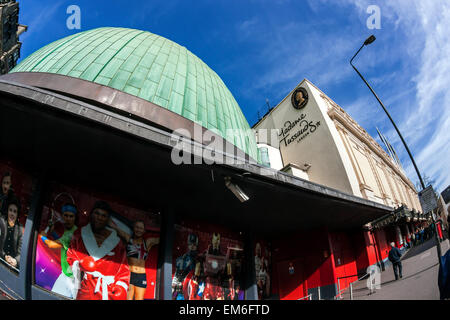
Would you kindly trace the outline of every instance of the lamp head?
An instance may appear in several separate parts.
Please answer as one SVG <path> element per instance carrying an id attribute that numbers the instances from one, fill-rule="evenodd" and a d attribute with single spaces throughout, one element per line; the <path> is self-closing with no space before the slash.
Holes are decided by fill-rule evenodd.
<path id="1" fill-rule="evenodd" d="M 364 45 L 366 45 L 366 46 L 374 42 L 376 39 L 374 35 L 371 35 L 370 37 L 365 40 Z"/>

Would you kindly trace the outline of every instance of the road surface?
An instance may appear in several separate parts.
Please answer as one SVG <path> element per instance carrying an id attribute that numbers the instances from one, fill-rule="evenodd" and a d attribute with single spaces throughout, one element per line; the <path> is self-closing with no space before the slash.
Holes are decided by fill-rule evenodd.
<path id="1" fill-rule="evenodd" d="M 403 273 L 403 278 L 396 281 L 393 270 L 391 265 L 387 266 L 385 271 L 381 273 L 381 287 L 370 295 L 367 286 L 367 280 L 361 280 L 353 285 L 353 300 L 439 300 L 438 277 L 439 267 L 436 248 L 434 239 L 426 242 L 407 251 L 402 257 Z M 441 242 L 442 255 L 444 255 L 450 247 L 449 240 Z M 343 295 L 344 300 L 350 299 L 350 291 L 348 288 Z"/>

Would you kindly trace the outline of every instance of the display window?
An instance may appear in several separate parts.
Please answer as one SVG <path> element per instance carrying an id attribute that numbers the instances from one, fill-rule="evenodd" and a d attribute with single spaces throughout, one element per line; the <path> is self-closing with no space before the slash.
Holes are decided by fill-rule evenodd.
<path id="1" fill-rule="evenodd" d="M 271 244 L 261 239 L 255 242 L 254 254 L 255 264 L 255 270 L 256 282 L 258 290 L 258 299 L 261 300 L 268 299 L 271 294 L 271 279 L 272 269 L 271 248 Z"/>
<path id="2" fill-rule="evenodd" d="M 0 252 L 0 263 L 8 267 L 8 269 L 15 273 L 19 272 L 24 229 L 25 224 L 30 207 L 32 192 L 32 177 L 10 162 L 5 160 L 0 160 Z"/>
<path id="3" fill-rule="evenodd" d="M 244 300 L 243 276 L 244 272 L 244 244 L 241 234 L 233 232 L 222 227 L 208 224 L 184 221 L 175 225 L 175 233 L 172 280 L 172 296 L 174 300 Z"/>
<path id="4" fill-rule="evenodd" d="M 160 214 L 128 203 L 118 197 L 102 194 L 81 187 L 64 185 L 53 181 L 45 198 L 36 246 L 35 275 L 35 283 L 42 288 L 70 299 L 85 300 L 135 300 L 154 299 L 157 286 L 156 276 L 160 227 Z"/>

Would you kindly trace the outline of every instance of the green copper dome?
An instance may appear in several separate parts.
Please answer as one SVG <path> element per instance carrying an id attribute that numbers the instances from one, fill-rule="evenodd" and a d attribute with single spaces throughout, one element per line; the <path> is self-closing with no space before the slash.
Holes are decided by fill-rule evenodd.
<path id="1" fill-rule="evenodd" d="M 220 135 L 241 149 L 254 159 L 258 159 L 256 140 L 238 104 L 219 76 L 202 61 L 185 48 L 172 41 L 149 32 L 132 29 L 107 27 L 95 29 L 72 35 L 49 44 L 30 55 L 10 72 L 44 72 L 65 75 L 90 81 L 113 88 L 140 97 L 185 117 Z M 239 134 L 227 133 L 226 129 L 233 129 Z"/>

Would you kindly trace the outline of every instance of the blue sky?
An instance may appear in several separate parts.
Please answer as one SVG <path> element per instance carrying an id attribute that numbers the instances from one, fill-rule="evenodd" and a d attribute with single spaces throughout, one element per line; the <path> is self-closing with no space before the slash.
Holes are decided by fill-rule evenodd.
<path id="1" fill-rule="evenodd" d="M 392 125 L 373 96 L 349 64 L 349 60 L 369 35 L 374 34 L 378 39 L 358 55 L 355 64 L 372 85 L 393 117 L 407 142 L 421 172 L 435 181 L 434 187 L 440 192 L 450 184 L 450 93 L 448 89 L 450 82 L 450 2 L 446 0 L 423 1 L 419 0 L 343 0 L 339 1 L 325 0 L 180 0 L 91 1 L 87 0 L 20 0 L 20 23 L 28 25 L 30 29 L 19 39 L 23 42 L 22 59 L 46 44 L 73 33 L 103 26 L 129 27 L 149 31 L 172 40 L 186 47 L 216 71 L 236 98 L 250 124 L 257 120 L 257 111 L 264 112 L 266 98 L 274 106 L 289 93 L 302 79 L 307 78 L 343 108 L 379 142 L 375 128 L 379 128 L 393 144 L 410 179 L 416 184 L 418 179 L 410 160 Z M 66 26 L 68 5 L 78 5 L 81 10 L 81 30 L 69 30 Z M 366 9 L 371 5 L 378 5 L 381 11 L 381 29 L 369 30 L 366 22 L 370 15 Z"/>

